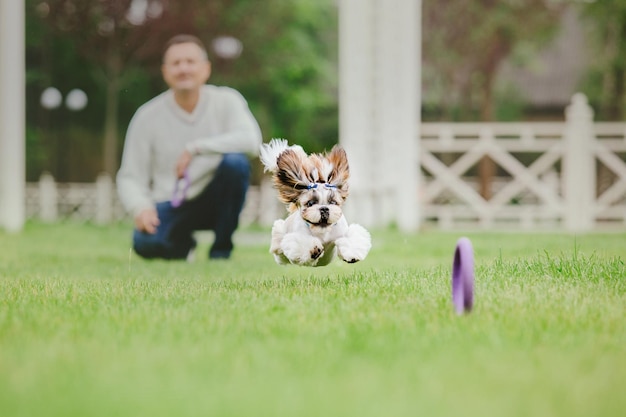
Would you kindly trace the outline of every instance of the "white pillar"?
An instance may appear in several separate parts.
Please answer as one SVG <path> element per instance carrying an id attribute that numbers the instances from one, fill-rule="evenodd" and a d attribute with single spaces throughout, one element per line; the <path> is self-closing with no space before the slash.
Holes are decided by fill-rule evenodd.
<path id="1" fill-rule="evenodd" d="M 565 148 L 563 158 L 563 171 L 565 210 L 565 228 L 571 232 L 582 232 L 589 231 L 594 227 L 595 217 L 593 211 L 596 192 L 596 178 L 595 155 L 592 148 L 594 142 L 593 121 L 593 111 L 588 103 L 587 98 L 584 94 L 578 93 L 573 96 L 571 103 L 566 110 L 566 117 Z"/>
<path id="2" fill-rule="evenodd" d="M 52 175 L 48 172 L 44 172 L 40 177 L 39 182 L 39 219 L 44 222 L 52 223 L 58 220 L 58 198 L 57 185 Z"/>
<path id="3" fill-rule="evenodd" d="M 0 181 L 0 226 L 10 232 L 16 232 L 22 229 L 25 219 L 25 84 L 24 0 L 0 0 Z"/>
<path id="4" fill-rule="evenodd" d="M 96 184 L 96 213 L 95 220 L 96 224 L 109 224 L 113 219 L 113 203 L 114 185 L 111 176 L 107 173 L 102 173 L 97 177 Z"/>
<path id="5" fill-rule="evenodd" d="M 415 231 L 419 227 L 420 217 L 418 206 L 419 165 L 418 150 L 420 112 L 421 0 L 341 0 L 339 12 L 340 142 L 348 154 L 351 171 L 351 192 L 346 209 L 348 220 L 368 226 L 382 226 L 394 222 L 404 231 Z"/>
<path id="6" fill-rule="evenodd" d="M 272 226 L 275 220 L 284 218 L 286 216 L 287 212 L 283 203 L 278 200 L 276 190 L 273 185 L 273 182 L 267 174 L 261 181 L 259 188 L 259 209 L 255 210 L 258 212 L 258 223 L 263 226 Z"/>
<path id="7" fill-rule="evenodd" d="M 370 169 L 375 170 L 376 162 L 371 158 L 376 145 L 373 139 L 374 122 L 373 89 L 374 69 L 372 56 L 374 47 L 372 42 L 374 21 L 374 0 L 340 0 L 339 5 L 339 141 L 346 150 L 348 155 L 351 173 L 349 199 L 344 210 L 349 221 L 361 223 L 366 226 L 372 226 L 376 222 L 374 193 L 378 188 L 375 177 Z"/>

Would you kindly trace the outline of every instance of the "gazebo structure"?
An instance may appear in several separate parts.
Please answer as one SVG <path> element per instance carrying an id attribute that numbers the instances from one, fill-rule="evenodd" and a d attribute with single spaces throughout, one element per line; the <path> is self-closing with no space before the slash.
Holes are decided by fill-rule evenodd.
<path id="1" fill-rule="evenodd" d="M 420 117 L 420 31 L 421 0 L 338 0 L 339 18 L 340 142 L 347 150 L 351 168 L 351 194 L 346 210 L 350 220 L 369 227 L 394 223 L 403 231 L 418 230 L 420 216 L 418 210 L 418 133 Z M 0 0 L 0 123 L 0 227 L 10 231 L 22 230 L 25 219 L 25 128 L 24 0 Z"/>

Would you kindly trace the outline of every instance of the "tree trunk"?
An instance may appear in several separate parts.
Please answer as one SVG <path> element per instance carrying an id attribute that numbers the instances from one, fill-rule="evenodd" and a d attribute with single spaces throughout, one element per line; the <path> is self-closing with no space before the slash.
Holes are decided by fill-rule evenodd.
<path id="1" fill-rule="evenodd" d="M 118 168 L 117 156 L 118 150 L 118 136 L 117 132 L 118 124 L 119 90 L 120 81 L 119 77 L 114 77 L 107 83 L 106 98 L 106 105 L 104 129 L 103 158 L 103 170 L 113 178 Z"/>
<path id="2" fill-rule="evenodd" d="M 625 76 L 625 72 L 621 65 L 615 65 L 612 71 L 611 71 L 613 79 L 613 87 L 611 90 L 608 101 L 607 112 L 607 119 L 610 121 L 618 121 L 622 120 L 623 114 L 623 108 L 624 102 L 623 98 L 625 93 L 625 85 L 624 80 Z"/>
<path id="3" fill-rule="evenodd" d="M 493 194 L 492 187 L 493 181 L 496 171 L 496 166 L 493 160 L 487 156 L 483 156 L 479 162 L 478 168 L 479 184 L 479 189 L 480 195 L 486 200 L 490 200 Z M 493 110 L 493 75 L 485 71 L 485 76 L 481 106 L 481 120 L 484 122 L 493 121 L 494 117 Z"/>
<path id="4" fill-rule="evenodd" d="M 119 49 L 117 43 L 113 37 L 110 37 L 106 53 L 106 70 L 105 74 L 106 82 L 106 102 L 103 151 L 103 170 L 113 178 L 118 168 L 117 158 L 118 140 L 118 124 L 119 92 L 121 83 L 123 68 Z"/>

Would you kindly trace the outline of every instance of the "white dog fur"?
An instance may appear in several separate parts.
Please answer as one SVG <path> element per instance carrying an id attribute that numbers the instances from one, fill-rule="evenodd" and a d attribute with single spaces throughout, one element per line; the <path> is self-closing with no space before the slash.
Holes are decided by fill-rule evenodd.
<path id="1" fill-rule="evenodd" d="M 330 153 L 307 155 L 301 146 L 294 145 L 290 147 L 285 139 L 272 139 L 269 144 L 262 144 L 260 151 L 260 159 L 266 170 L 272 172 L 274 184 L 278 191 L 280 200 L 287 205 L 289 216 L 285 219 L 278 219 L 273 223 L 270 250 L 278 264 L 293 264 L 305 266 L 326 266 L 336 255 L 345 262 L 352 263 L 364 260 L 371 248 L 371 238 L 369 232 L 363 227 L 357 224 L 349 224 L 343 214 L 342 207 L 348 194 L 349 167 L 346 153 L 341 147 L 335 146 Z"/>

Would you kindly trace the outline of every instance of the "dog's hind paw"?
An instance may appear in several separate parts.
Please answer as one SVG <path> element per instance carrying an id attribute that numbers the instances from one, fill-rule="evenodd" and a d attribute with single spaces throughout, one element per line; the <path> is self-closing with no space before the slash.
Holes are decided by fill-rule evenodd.
<path id="1" fill-rule="evenodd" d="M 315 246 L 311 251 L 311 258 L 312 260 L 316 260 L 324 253 L 323 248 L 324 247 Z"/>

